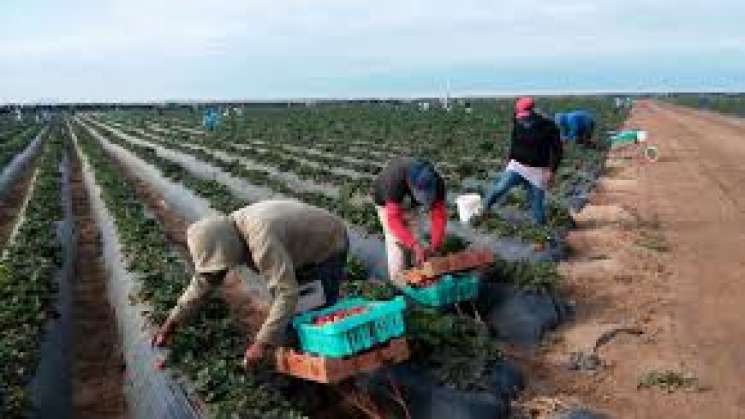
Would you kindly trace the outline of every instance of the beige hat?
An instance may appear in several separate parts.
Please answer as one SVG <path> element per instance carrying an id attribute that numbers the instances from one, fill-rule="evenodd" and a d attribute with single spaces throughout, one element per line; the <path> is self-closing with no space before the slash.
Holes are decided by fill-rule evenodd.
<path id="1" fill-rule="evenodd" d="M 246 255 L 245 245 L 240 237 L 232 219 L 228 216 L 210 216 L 194 223 L 187 229 L 187 243 L 197 272 L 202 273 L 215 272 L 232 268 L 244 262 Z"/>

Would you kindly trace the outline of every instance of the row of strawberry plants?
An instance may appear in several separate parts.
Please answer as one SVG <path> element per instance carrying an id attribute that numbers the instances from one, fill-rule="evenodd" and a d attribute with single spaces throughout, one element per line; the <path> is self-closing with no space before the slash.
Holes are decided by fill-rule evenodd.
<path id="1" fill-rule="evenodd" d="M 12 242 L 6 247 L 0 261 L 0 327 L 3 331 L 0 345 L 0 417 L 25 417 L 31 409 L 29 383 L 39 362 L 41 341 L 47 322 L 54 317 L 53 306 L 55 289 L 54 274 L 62 263 L 61 248 L 56 236 L 55 223 L 64 217 L 61 198 L 61 177 L 59 166 L 65 147 L 65 138 L 59 125 L 49 133 L 30 197 L 21 222 Z"/>
<path id="2" fill-rule="evenodd" d="M 303 178 L 318 182 L 339 185 L 344 184 L 348 175 L 331 170 L 318 170 L 318 167 L 341 168 L 360 175 L 352 178 L 371 178 L 379 172 L 387 160 L 406 153 L 400 151 L 392 152 L 388 150 L 383 152 L 382 161 L 380 151 L 370 150 L 375 144 L 328 142 L 322 142 L 315 139 L 309 142 L 297 143 L 286 143 L 279 141 L 248 140 L 237 137 L 232 140 L 225 136 L 220 137 L 201 135 L 176 129 L 168 130 L 156 129 L 151 126 L 147 128 L 123 127 L 117 122 L 118 127 L 134 135 L 141 135 L 163 137 L 176 142 L 193 144 L 214 148 L 218 145 L 223 146 L 223 150 L 232 153 L 248 152 L 253 156 L 261 156 L 263 160 L 272 161 L 278 169 L 289 171 Z M 487 168 L 494 163 L 490 157 L 469 156 L 462 158 L 458 158 L 438 164 L 441 172 L 449 184 L 457 184 L 465 178 L 476 175 L 482 178 L 488 177 Z M 361 191 L 368 191 L 370 182 L 361 182 L 357 188 Z M 378 160 L 370 161 L 371 153 L 376 153 Z"/>
<path id="3" fill-rule="evenodd" d="M 268 153 L 264 151 L 271 143 L 265 142 L 251 150 L 243 150 L 216 137 L 206 137 L 199 139 L 190 138 L 192 143 L 196 142 L 204 147 L 218 149 L 232 154 L 250 151 L 256 153 L 263 152 L 262 159 L 269 159 L 272 164 L 278 165 L 279 170 L 293 171 L 297 174 L 297 167 L 296 160 L 281 152 Z M 524 239 L 535 240 L 540 240 L 548 234 L 545 228 L 533 228 L 522 223 L 516 226 L 499 217 L 492 217 L 484 227 L 490 232 L 505 236 L 516 235 Z M 325 181 L 338 178 L 335 183 L 343 186 L 346 195 L 364 195 L 369 191 L 370 183 L 368 179 L 346 179 L 309 168 L 304 175 L 312 180 L 318 180 Z M 461 179 L 475 175 L 483 180 L 488 177 L 487 164 L 462 157 L 460 163 L 446 167 L 452 175 L 446 177 Z M 551 200 L 549 204 L 550 208 L 550 224 L 556 227 L 565 227 L 571 224 L 571 220 L 566 209 L 555 200 Z M 572 178 L 575 169 L 581 164 L 581 160 L 568 158 L 559 175 L 560 180 Z M 522 194 L 513 195 L 512 202 L 524 208 L 528 206 L 526 200 Z M 189 136 L 177 135 L 168 139 L 172 143 L 182 144 L 184 139 Z M 455 207 L 450 211 L 455 219 Z M 333 161 L 325 161 L 326 164 L 333 164 Z M 571 192 L 574 188 L 565 188 Z M 575 146 L 567 147 L 576 150 Z M 565 182 L 567 186 L 573 182 Z"/>
<path id="4" fill-rule="evenodd" d="M 512 222 L 495 215 L 484 221 L 480 226 L 486 233 L 494 233 L 500 236 L 509 236 L 531 241 L 541 242 L 551 233 L 551 228 L 535 226 L 528 222 Z M 298 172 L 294 170 L 295 160 L 283 157 L 281 153 L 260 153 L 261 148 L 246 150 L 224 142 L 213 142 L 209 140 L 192 140 L 206 148 L 217 149 L 226 153 L 251 156 L 257 154 L 261 154 L 263 159 L 268 159 L 265 163 L 275 166 L 278 170 Z M 369 193 L 371 186 L 371 179 L 351 179 L 338 177 L 335 183 L 340 186 L 342 194 L 341 199 L 350 199 L 355 196 L 365 196 Z M 555 227 L 566 227 L 571 222 L 565 209 L 560 208 L 553 200 L 550 204 L 549 220 L 551 225 Z M 167 148 L 175 148 L 188 153 L 190 149 L 181 142 L 174 138 L 157 140 L 151 136 L 150 138 Z M 202 152 L 191 154 L 198 158 L 208 160 L 212 163 L 220 164 L 220 159 L 211 156 L 206 152 Z M 319 171 L 308 170 L 312 173 L 311 180 L 324 179 L 329 179 L 329 175 Z M 449 209 L 449 218 L 453 220 L 458 219 L 457 211 L 453 203 Z M 527 208 L 527 199 L 513 198 L 513 201 Z M 369 223 L 375 223 L 375 215 L 371 213 Z"/>
<path id="5" fill-rule="evenodd" d="M 326 164 L 320 165 L 310 159 L 303 159 L 312 162 L 310 163 L 294 157 L 290 157 L 285 153 L 275 151 L 271 148 L 265 146 L 257 147 L 246 144 L 242 147 L 237 147 L 233 144 L 221 141 L 214 141 L 203 138 L 190 137 L 190 141 L 184 141 L 184 136 L 166 136 L 156 133 L 148 136 L 148 140 L 157 141 L 163 143 L 188 145 L 217 150 L 272 166 L 281 171 L 295 174 L 301 179 L 321 184 L 329 184 L 340 187 L 345 185 L 361 183 L 354 189 L 365 188 L 364 179 L 350 179 L 326 168 L 334 166 Z M 133 136 L 142 136 L 142 131 L 135 128 L 125 128 L 121 130 Z"/>
<path id="6" fill-rule="evenodd" d="M 14 157 L 21 152 L 35 139 L 35 134 L 40 130 L 36 127 L 30 127 L 16 133 L 13 137 L 4 142 L 0 143 L 0 169 L 4 167 L 13 160 Z"/>
<path id="7" fill-rule="evenodd" d="M 334 199 L 321 194 L 307 193 L 301 194 L 288 188 L 282 182 L 273 182 L 261 184 L 278 191 L 297 197 L 302 200 L 313 203 L 337 212 L 348 221 L 354 224 L 366 227 L 368 231 L 375 231 L 379 228 L 372 204 L 363 204 L 362 208 L 357 203 L 352 204 L 353 196 L 366 195 L 370 188 L 369 181 L 347 179 L 340 189 L 340 198 Z M 176 140 L 159 137 L 149 137 L 150 141 L 167 148 L 174 149 L 221 168 L 237 177 L 241 177 L 254 184 L 269 176 L 255 176 L 257 171 L 248 169 L 235 162 L 229 162 L 201 149 L 195 149 Z M 551 228 L 536 226 L 529 222 L 512 222 L 495 215 L 484 221 L 479 227 L 486 233 L 496 234 L 505 237 L 514 237 L 533 242 L 543 242 L 551 232 Z M 557 226 L 565 226 L 569 221 L 566 212 L 552 203 L 549 219 Z M 215 147 L 228 153 L 235 148 L 228 144 L 220 143 Z M 456 207 L 451 204 L 449 210 L 449 216 L 453 221 L 458 218 Z M 114 136 L 113 131 L 108 131 Z M 129 131 L 134 134 L 135 130 Z"/>
<path id="8" fill-rule="evenodd" d="M 249 203 L 234 196 L 227 187 L 214 180 L 200 178 L 195 176 L 181 166 L 158 155 L 154 148 L 139 145 L 122 140 L 114 136 L 108 136 L 108 140 L 128 150 L 141 159 L 157 167 L 166 178 L 182 183 L 188 188 L 209 201 L 212 207 L 225 213 L 229 213 Z M 87 137 L 91 135 L 88 130 L 83 128 L 76 124 L 75 131 L 79 137 Z"/>
<path id="9" fill-rule="evenodd" d="M 232 319 L 224 303 L 211 299 L 191 322 L 180 329 L 173 342 L 167 365 L 174 368 L 187 376 L 202 399 L 209 404 L 209 415 L 219 417 L 269 417 L 286 418 L 302 416 L 297 408 L 278 389 L 273 375 L 262 373 L 247 375 L 240 365 L 240 357 L 245 346 L 245 339 Z M 98 141 L 78 126 L 75 130 L 79 145 L 94 173 L 96 183 L 101 187 L 103 201 L 114 219 L 123 251 L 127 257 L 128 269 L 139 277 L 141 286 L 136 299 L 150 305 L 151 309 L 147 314 L 149 319 L 156 324 L 161 324 L 190 280 L 185 261 L 172 251 L 162 226 L 148 215 L 148 210 L 138 196 L 135 189 L 122 174 Z"/>
<path id="10" fill-rule="evenodd" d="M 4 125 L 0 125 L 0 144 L 4 143 L 14 138 L 23 132 L 34 128 L 33 124 L 21 123 L 14 123 L 12 124 Z"/>
<path id="11" fill-rule="evenodd" d="M 230 161 L 219 158 L 210 153 L 168 141 L 151 139 L 153 143 L 189 155 L 223 170 L 235 177 L 257 186 L 264 186 L 274 191 L 329 210 L 337 214 L 350 223 L 359 226 L 369 232 L 376 232 L 379 228 L 376 217 L 375 209 L 371 206 L 358 206 L 350 203 L 351 196 L 345 197 L 333 198 L 321 193 L 295 190 L 267 171 L 248 168 L 234 160 Z M 111 141 L 129 149 L 137 154 L 138 147 L 116 135 L 112 131 L 107 131 L 106 138 Z M 169 165 L 177 164 L 167 160 Z"/>
<path id="12" fill-rule="evenodd" d="M 741 93 L 737 94 L 679 94 L 664 98 L 668 101 L 675 104 L 685 106 L 692 108 L 705 109 L 741 117 L 745 116 L 745 95 Z"/>

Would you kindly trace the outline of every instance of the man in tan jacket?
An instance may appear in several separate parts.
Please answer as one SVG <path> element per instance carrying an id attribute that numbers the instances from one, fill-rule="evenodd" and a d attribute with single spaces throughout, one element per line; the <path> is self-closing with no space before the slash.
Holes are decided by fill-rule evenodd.
<path id="1" fill-rule="evenodd" d="M 189 319 L 213 289 L 221 284 L 229 270 L 243 264 L 259 274 L 266 281 L 272 300 L 268 315 L 245 354 L 244 362 L 247 367 L 252 367 L 273 347 L 283 344 L 286 331 L 298 304 L 300 284 L 320 280 L 324 290 L 326 304 L 333 304 L 338 297 L 339 283 L 343 275 L 349 244 L 345 224 L 341 219 L 324 210 L 296 201 L 263 201 L 238 210 L 227 216 L 210 216 L 191 225 L 187 231 L 187 242 L 195 267 L 194 277 L 153 339 L 153 344 L 163 346 L 178 326 Z"/>

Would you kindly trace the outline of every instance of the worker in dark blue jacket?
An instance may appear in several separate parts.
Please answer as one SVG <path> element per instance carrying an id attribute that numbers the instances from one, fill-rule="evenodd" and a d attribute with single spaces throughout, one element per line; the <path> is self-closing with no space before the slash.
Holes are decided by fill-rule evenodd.
<path id="1" fill-rule="evenodd" d="M 555 123 L 560 129 L 562 141 L 575 141 L 580 144 L 590 144 L 595 125 L 592 115 L 588 112 L 583 110 L 576 110 L 568 113 L 557 113 L 555 116 Z"/>

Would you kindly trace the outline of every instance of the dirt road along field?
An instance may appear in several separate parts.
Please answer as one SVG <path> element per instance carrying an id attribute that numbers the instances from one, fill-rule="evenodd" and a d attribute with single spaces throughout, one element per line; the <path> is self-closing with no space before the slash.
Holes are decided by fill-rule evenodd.
<path id="1" fill-rule="evenodd" d="M 527 403 L 554 401 L 589 405 L 618 418 L 745 418 L 745 120 L 648 101 L 637 102 L 627 126 L 648 130 L 651 143 L 659 147 L 662 156 L 658 163 L 646 163 L 623 153 L 611 153 L 608 174 L 601 182 L 588 207 L 577 216 L 579 228 L 567 238 L 574 254 L 561 268 L 567 277 L 567 290 L 578 306 L 576 321 L 560 330 L 536 360 L 525 359 L 535 379 L 527 397 Z M 600 366 L 583 364 L 577 371 L 577 352 L 590 353 L 597 342 Z M 664 378 L 649 373 L 674 371 Z"/>

